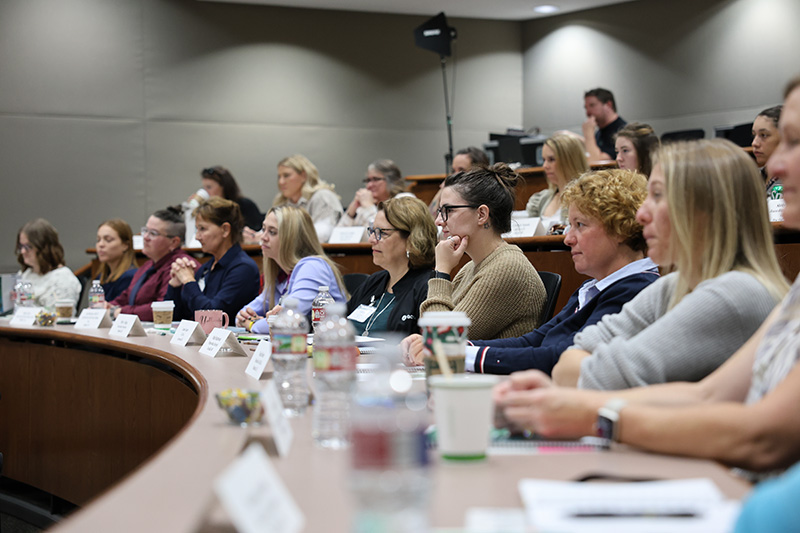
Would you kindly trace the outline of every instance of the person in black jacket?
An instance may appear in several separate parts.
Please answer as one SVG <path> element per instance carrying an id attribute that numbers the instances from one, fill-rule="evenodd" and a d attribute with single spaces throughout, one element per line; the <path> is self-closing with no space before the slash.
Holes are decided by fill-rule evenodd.
<path id="1" fill-rule="evenodd" d="M 353 293 L 348 303 L 348 317 L 359 335 L 369 336 L 379 332 L 393 331 L 407 334 L 418 332 L 419 305 L 427 298 L 427 288 L 434 261 L 437 232 L 424 202 L 414 197 L 398 197 L 381 203 L 372 225 L 368 229 L 374 264 L 384 269 L 369 276 Z"/>

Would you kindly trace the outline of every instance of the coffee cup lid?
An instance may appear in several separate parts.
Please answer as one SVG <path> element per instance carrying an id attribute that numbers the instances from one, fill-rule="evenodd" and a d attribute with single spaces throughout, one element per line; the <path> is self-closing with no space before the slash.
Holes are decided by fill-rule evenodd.
<path id="1" fill-rule="evenodd" d="M 486 388 L 492 387 L 500 381 L 499 376 L 487 374 L 477 374 L 468 373 L 464 374 L 456 374 L 451 376 L 437 375 L 427 377 L 429 386 L 433 387 L 457 389 L 463 389 Z"/>
<path id="2" fill-rule="evenodd" d="M 173 301 L 155 301 L 151 303 L 152 310 L 172 310 L 175 306 Z"/>
<path id="3" fill-rule="evenodd" d="M 418 326 L 422 327 L 435 326 L 445 326 L 458 327 L 471 325 L 471 320 L 464 312 L 450 311 L 441 312 L 443 311 L 430 311 L 424 313 L 422 317 L 418 320 Z"/>

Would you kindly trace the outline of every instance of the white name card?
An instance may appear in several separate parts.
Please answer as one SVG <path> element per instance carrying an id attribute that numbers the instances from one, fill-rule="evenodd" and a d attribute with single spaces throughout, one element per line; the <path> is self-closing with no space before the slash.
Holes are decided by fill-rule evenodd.
<path id="1" fill-rule="evenodd" d="M 768 206 L 769 218 L 770 222 L 783 222 L 783 212 L 785 205 L 785 200 L 781 198 L 782 199 L 768 199 Z"/>
<path id="2" fill-rule="evenodd" d="M 75 328 L 80 329 L 89 329 L 110 328 L 112 324 L 108 309 L 84 309 L 81 313 L 78 320 L 75 325 Z"/>
<path id="3" fill-rule="evenodd" d="M 235 333 L 224 328 L 214 328 L 205 341 L 199 351 L 199 353 L 212 357 L 216 357 L 220 353 L 225 353 L 231 355 L 237 355 L 246 356 L 248 355 L 239 343 Z"/>
<path id="4" fill-rule="evenodd" d="M 527 217 L 523 218 L 511 218 L 511 231 L 507 232 L 502 235 L 503 238 L 514 238 L 540 236 L 545 234 L 545 230 L 540 217 Z"/>
<path id="5" fill-rule="evenodd" d="M 261 340 L 258 345 L 245 371 L 246 374 L 258 380 L 261 376 L 272 354 L 272 347 L 271 342 L 265 340 Z"/>
<path id="6" fill-rule="evenodd" d="M 182 319 L 169 343 L 181 346 L 187 346 L 189 342 L 196 344 L 203 344 L 206 340 L 206 335 L 198 322 L 184 319 Z"/>
<path id="7" fill-rule="evenodd" d="M 36 315 L 43 309 L 40 307 L 18 307 L 15 311 L 13 316 L 9 323 L 11 326 L 26 327 L 34 326 L 36 319 Z"/>
<path id="8" fill-rule="evenodd" d="M 146 336 L 146 332 L 138 316 L 134 314 L 120 314 L 114 322 L 109 332 L 109 336 L 127 337 L 132 336 Z"/>
<path id="9" fill-rule="evenodd" d="M 365 228 L 361 226 L 356 226 L 354 227 L 337 227 L 333 229 L 331 236 L 327 242 L 331 244 L 354 244 L 362 242 L 365 230 Z"/>
<path id="10" fill-rule="evenodd" d="M 302 530 L 305 520 L 300 510 L 271 464 L 269 457 L 261 445 L 254 442 L 218 477 L 214 484 L 215 491 L 237 530 L 241 533 L 294 533 Z"/>
<path id="11" fill-rule="evenodd" d="M 270 427 L 273 440 L 280 457 L 287 457 L 293 440 L 293 431 L 290 423 L 284 412 L 284 407 L 276 386 L 274 380 L 270 380 L 260 394 L 260 399 L 264 408 Z"/>

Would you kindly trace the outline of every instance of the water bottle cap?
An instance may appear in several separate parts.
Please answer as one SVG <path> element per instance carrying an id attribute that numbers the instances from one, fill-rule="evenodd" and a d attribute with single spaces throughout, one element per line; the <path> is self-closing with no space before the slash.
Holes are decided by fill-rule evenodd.
<path id="1" fill-rule="evenodd" d="M 320 293 L 321 292 L 328 292 L 329 290 L 329 286 L 321 285 L 320 285 L 318 289 Z"/>

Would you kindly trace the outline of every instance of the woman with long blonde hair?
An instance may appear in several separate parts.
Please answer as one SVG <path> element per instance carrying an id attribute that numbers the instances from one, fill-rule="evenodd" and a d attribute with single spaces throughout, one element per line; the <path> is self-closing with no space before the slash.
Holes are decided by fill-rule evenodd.
<path id="1" fill-rule="evenodd" d="M 562 355 L 552 374 L 556 384 L 610 390 L 673 381 L 697 381 L 714 371 L 749 339 L 789 288 L 778 264 L 758 170 L 750 157 L 730 141 L 716 139 L 665 145 L 659 150 L 648 185 L 648 196 L 637 215 L 648 244 L 648 256 L 667 274 L 645 289 L 616 315 L 607 316 L 597 324 L 576 335 L 573 346 Z"/>
<path id="2" fill-rule="evenodd" d="M 263 257 L 264 291 L 238 313 L 236 319 L 237 325 L 255 333 L 269 333 L 267 317 L 277 313 L 284 298 L 291 297 L 299 300 L 298 310 L 303 314 L 308 314 L 320 286 L 328 286 L 331 294 L 336 302 L 346 303 L 348 295 L 338 267 L 327 257 L 323 251 L 310 216 L 306 211 L 295 207 L 272 207 L 265 218 L 260 241 Z"/>
<path id="3" fill-rule="evenodd" d="M 286 205 L 301 208 L 307 211 L 310 215 L 320 242 L 327 242 L 332 232 L 343 212 L 343 208 L 339 197 L 334 191 L 334 187 L 321 179 L 317 167 L 306 157 L 300 154 L 295 154 L 281 160 L 278 165 L 278 182 L 279 192 L 273 203 L 273 207 Z"/>
<path id="4" fill-rule="evenodd" d="M 526 209 L 530 217 L 541 217 L 545 228 L 560 224 L 566 224 L 567 216 L 566 210 L 561 203 L 561 195 L 567 184 L 589 170 L 588 164 L 583 143 L 576 136 L 558 133 L 546 140 L 542 148 L 543 168 L 548 184 L 548 188 L 532 195 L 528 201 Z"/>

